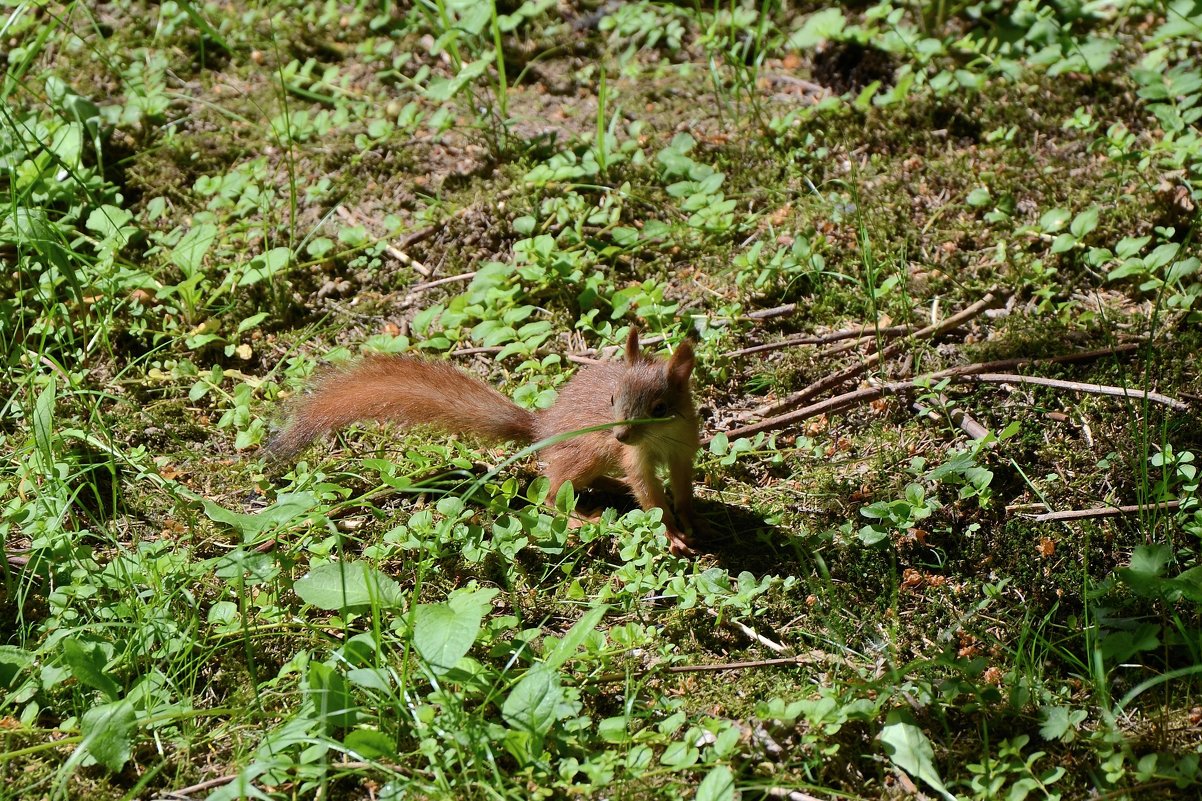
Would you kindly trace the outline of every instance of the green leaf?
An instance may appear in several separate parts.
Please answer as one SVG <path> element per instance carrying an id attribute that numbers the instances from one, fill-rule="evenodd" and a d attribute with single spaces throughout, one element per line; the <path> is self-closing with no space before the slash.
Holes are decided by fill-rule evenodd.
<path id="1" fill-rule="evenodd" d="M 33 409 L 32 424 L 35 443 L 39 451 L 50 461 L 53 457 L 53 442 L 52 438 L 56 397 L 56 381 L 52 376 L 44 389 L 39 393 Z"/>
<path id="2" fill-rule="evenodd" d="M 238 282 L 238 286 L 247 286 L 256 284 L 264 280 L 272 279 L 289 265 L 292 255 L 290 249 L 286 247 L 277 247 L 255 257 L 250 261 Z"/>
<path id="3" fill-rule="evenodd" d="M 342 742 L 351 751 L 365 759 L 398 758 L 396 743 L 392 738 L 379 731 L 371 729 L 357 729 L 348 733 Z"/>
<path id="4" fill-rule="evenodd" d="M 557 672 L 548 665 L 540 663 L 533 666 L 511 690 L 502 707 L 502 713 L 506 723 L 514 729 L 539 735 L 546 735 L 558 718 L 559 707 L 564 697 Z"/>
<path id="5" fill-rule="evenodd" d="M 1132 257 L 1127 259 L 1118 267 L 1110 271 L 1107 276 L 1107 280 L 1113 281 L 1132 276 L 1141 276 L 1147 274 L 1149 271 L 1143 259 L 1136 257 Z"/>
<path id="6" fill-rule="evenodd" d="M 1115 571 L 1118 578 L 1138 595 L 1145 597 L 1162 597 L 1167 583 L 1163 576 L 1166 568 L 1173 558 L 1172 549 L 1166 544 L 1139 545 L 1133 552 L 1127 567 Z"/>
<path id="7" fill-rule="evenodd" d="M 1176 256 L 1179 249 L 1179 244 L 1175 243 L 1166 243 L 1157 247 L 1143 259 L 1149 271 L 1154 271 L 1170 263 Z"/>
<path id="8" fill-rule="evenodd" d="M 811 49 L 826 40 L 838 36 L 843 30 L 846 24 L 846 20 L 842 11 L 837 8 L 828 8 L 809 15 L 802 26 L 789 37 L 786 47 L 790 49 Z"/>
<path id="9" fill-rule="evenodd" d="M 455 594 L 445 604 L 421 604 L 416 608 L 413 644 L 421 657 L 436 673 L 444 673 L 452 669 L 459 660 L 467 654 L 480 632 L 484 615 L 488 610 L 495 590 L 474 590 Z"/>
<path id="10" fill-rule="evenodd" d="M 991 199 L 990 190 L 986 187 L 978 187 L 970 192 L 967 197 L 966 201 L 969 206 L 975 208 L 983 207 L 989 203 Z"/>
<path id="11" fill-rule="evenodd" d="M 1048 706 L 1041 710 L 1043 721 L 1040 727 L 1040 734 L 1046 740 L 1060 740 L 1067 743 L 1074 739 L 1076 730 L 1087 717 L 1087 712 L 1083 710 L 1075 710 L 1065 706 Z"/>
<path id="12" fill-rule="evenodd" d="M 116 700 L 120 694 L 120 689 L 116 682 L 103 671 L 107 660 L 99 643 L 85 644 L 74 638 L 69 638 L 62 641 L 63 660 L 73 675 L 80 683 L 101 691 L 112 700 Z"/>
<path id="13" fill-rule="evenodd" d="M 200 271 L 205 256 L 209 250 L 218 233 L 217 227 L 210 223 L 202 223 L 195 226 L 183 236 L 172 251 L 171 261 L 178 266 L 186 276 L 190 276 Z"/>
<path id="14" fill-rule="evenodd" d="M 1196 566 L 1181 573 L 1172 580 L 1172 588 L 1183 597 L 1196 603 L 1202 603 L 1202 566 Z"/>
<path id="15" fill-rule="evenodd" d="M 1115 255 L 1122 259 L 1126 259 L 1136 255 L 1151 241 L 1151 236 L 1145 236 L 1141 237 L 1126 237 L 1119 241 L 1115 247 Z"/>
<path id="16" fill-rule="evenodd" d="M 1066 233 L 1062 233 L 1055 238 L 1051 247 L 1050 252 L 1054 254 L 1065 252 L 1072 249 L 1077 243 L 1077 239 L 1072 234 Z"/>
<path id="17" fill-rule="evenodd" d="M 318 501 L 314 494 L 307 492 L 281 493 L 274 504 L 254 514 L 237 513 L 208 500 L 203 500 L 205 515 L 215 522 L 226 524 L 238 530 L 242 535 L 244 542 L 252 541 L 265 532 L 281 528 L 285 525 L 303 519 L 307 512 L 317 505 Z"/>
<path id="18" fill-rule="evenodd" d="M 35 658 L 33 654 L 16 646 L 0 645 L 0 689 L 10 690 L 15 689 L 17 679 L 23 671 L 33 665 Z"/>
<path id="19" fill-rule="evenodd" d="M 81 716 L 81 731 L 83 739 L 79 746 L 79 751 L 86 754 L 112 772 L 120 771 L 131 756 L 131 736 L 136 720 L 134 706 L 127 700 L 120 700 L 94 707 Z"/>
<path id="20" fill-rule="evenodd" d="M 1070 226 L 1070 230 L 1073 236 L 1080 240 L 1097 227 L 1099 218 L 1099 208 L 1095 206 L 1083 211 L 1074 218 Z"/>
<path id="21" fill-rule="evenodd" d="M 1047 233 L 1055 232 L 1064 226 L 1069 220 L 1071 215 L 1068 210 L 1061 208 L 1054 208 L 1044 213 L 1041 217 L 1038 224 L 1040 229 Z"/>
<path id="22" fill-rule="evenodd" d="M 724 765 L 718 765 L 709 772 L 699 785 L 695 797 L 697 801 L 732 801 L 735 797 L 735 785 L 734 776 L 730 768 Z"/>
<path id="23" fill-rule="evenodd" d="M 557 669 L 573 656 L 588 635 L 595 631 L 596 627 L 609 609 L 608 605 L 602 605 L 589 610 L 567 633 L 547 656 L 545 661 L 548 666 Z"/>
<path id="24" fill-rule="evenodd" d="M 350 608 L 377 604 L 383 608 L 402 608 L 404 600 L 404 593 L 396 582 L 378 570 L 361 561 L 342 561 L 331 563 L 322 563 L 311 569 L 310 573 L 296 582 L 293 589 L 304 602 L 325 610 L 338 611 Z"/>
<path id="25" fill-rule="evenodd" d="M 116 206 L 105 204 L 90 213 L 85 224 L 88 229 L 98 234 L 103 241 L 118 250 L 123 248 L 136 228 L 126 225 L 132 217 L 132 212 Z"/>
<path id="26" fill-rule="evenodd" d="M 346 679 L 335 669 L 328 665 L 318 662 L 312 662 L 309 667 L 308 692 L 318 716 L 328 727 L 341 729 L 352 726 L 357 722 L 358 708 L 353 699 Z"/>
<path id="27" fill-rule="evenodd" d="M 954 800 L 955 796 L 946 789 L 934 766 L 934 750 L 929 740 L 919 727 L 905 721 L 898 712 L 889 713 L 887 724 L 883 728 L 879 737 L 891 761 L 911 776 L 920 779 L 946 799 Z"/>

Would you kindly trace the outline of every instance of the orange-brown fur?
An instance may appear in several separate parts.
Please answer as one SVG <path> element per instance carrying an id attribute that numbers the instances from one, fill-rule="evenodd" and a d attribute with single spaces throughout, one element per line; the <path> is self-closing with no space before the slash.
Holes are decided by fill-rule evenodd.
<path id="1" fill-rule="evenodd" d="M 394 420 L 406 426 L 425 426 L 449 433 L 473 435 L 483 440 L 529 443 L 599 425 L 609 428 L 575 436 L 542 450 L 553 498 L 565 480 L 579 490 L 611 474 L 621 476 L 644 509 L 662 508 L 673 553 L 692 553 L 684 530 L 693 528 L 693 460 L 699 447 L 698 422 L 689 385 L 694 359 L 691 343 L 684 341 L 667 361 L 642 353 L 633 328 L 627 341 L 624 359 L 584 367 L 568 382 L 551 408 L 536 413 L 521 408 L 486 383 L 448 364 L 409 357 L 370 357 L 350 367 L 329 373 L 295 407 L 289 423 L 267 446 L 272 455 L 292 456 L 319 435 L 359 420 Z M 666 466 L 675 503 L 675 518 L 656 469 Z M 659 422 L 629 423 L 651 418 L 668 418 Z"/>

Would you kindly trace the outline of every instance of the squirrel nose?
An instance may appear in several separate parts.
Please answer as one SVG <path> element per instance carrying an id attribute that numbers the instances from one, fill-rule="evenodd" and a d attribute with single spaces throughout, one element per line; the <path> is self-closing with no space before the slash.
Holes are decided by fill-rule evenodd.
<path id="1" fill-rule="evenodd" d="M 633 428 L 628 425 L 621 425 L 615 427 L 612 429 L 614 437 L 620 442 L 626 443 L 633 437 Z"/>

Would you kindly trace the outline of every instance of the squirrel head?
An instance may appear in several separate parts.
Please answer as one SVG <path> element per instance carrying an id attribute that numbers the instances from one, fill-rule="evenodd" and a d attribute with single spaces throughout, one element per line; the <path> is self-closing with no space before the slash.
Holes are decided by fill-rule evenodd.
<path id="1" fill-rule="evenodd" d="M 640 439 L 654 433 L 657 428 L 670 426 L 693 415 L 690 381 L 695 359 L 692 342 L 687 339 L 680 344 L 670 358 L 666 360 L 643 354 L 640 350 L 637 328 L 632 327 L 628 336 L 625 349 L 625 371 L 611 400 L 616 421 L 660 418 L 664 422 L 620 425 L 612 429 L 614 437 L 623 443 L 634 444 Z"/>

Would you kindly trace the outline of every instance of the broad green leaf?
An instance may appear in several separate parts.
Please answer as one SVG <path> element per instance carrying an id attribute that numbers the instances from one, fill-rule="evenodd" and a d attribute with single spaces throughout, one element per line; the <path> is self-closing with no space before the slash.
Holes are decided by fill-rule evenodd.
<path id="1" fill-rule="evenodd" d="M 975 208 L 982 207 L 988 204 L 992 198 L 988 187 L 978 187 L 971 191 L 967 196 L 966 201 L 969 206 Z"/>
<path id="2" fill-rule="evenodd" d="M 1053 255 L 1071 250 L 1077 244 L 1077 240 L 1073 235 L 1066 233 L 1062 233 L 1057 236 L 1053 242 L 1050 251 Z"/>
<path id="3" fill-rule="evenodd" d="M 586 637 L 594 631 L 601 620 L 609 609 L 608 605 L 601 605 L 590 610 L 578 621 L 556 645 L 554 649 L 546 656 L 546 664 L 551 667 L 557 669 L 573 656 Z"/>
<path id="4" fill-rule="evenodd" d="M 294 521 L 298 521 L 319 502 L 313 493 L 305 492 L 281 493 L 273 504 L 254 514 L 239 513 L 225 508 L 209 500 L 203 500 L 205 515 L 215 522 L 227 524 L 242 533 L 243 542 L 253 541 L 264 532 L 274 530 Z"/>
<path id="5" fill-rule="evenodd" d="M 1099 218 L 1099 208 L 1095 206 L 1083 211 L 1074 218 L 1070 226 L 1070 231 L 1073 236 L 1078 239 L 1082 239 L 1097 227 Z"/>
<path id="6" fill-rule="evenodd" d="M 437 674 L 451 670 L 459 660 L 467 654 L 480 632 L 483 618 L 490 607 L 490 602 L 495 590 L 474 590 L 455 594 L 445 603 L 420 605 L 416 608 L 413 643 L 420 656 Z"/>
<path id="7" fill-rule="evenodd" d="M 52 436 L 56 401 L 56 379 L 51 377 L 46 386 L 38 395 L 34 406 L 32 419 L 35 444 L 40 452 L 48 459 L 52 458 L 53 448 Z"/>
<path id="8" fill-rule="evenodd" d="M 382 732 L 372 729 L 357 729 L 348 733 L 342 742 L 351 751 L 366 759 L 374 759 L 385 758 L 397 759 L 397 748 L 395 740 Z"/>
<path id="9" fill-rule="evenodd" d="M 557 672 L 546 664 L 539 663 L 533 666 L 511 690 L 502 707 L 502 713 L 506 723 L 514 729 L 542 736 L 548 733 L 558 718 L 558 709 L 564 697 Z"/>
<path id="10" fill-rule="evenodd" d="M 1170 263 L 1176 256 L 1180 246 L 1176 243 L 1165 243 L 1152 250 L 1143 260 L 1149 271 L 1154 271 Z"/>
<path id="11" fill-rule="evenodd" d="M 1180 261 L 1175 262 L 1165 271 L 1164 280 L 1168 283 L 1176 283 L 1198 272 L 1201 263 L 1197 257 L 1191 257 Z"/>
<path id="12" fill-rule="evenodd" d="M 90 212 L 86 222 L 86 227 L 97 234 L 103 240 L 118 250 L 123 248 L 136 228 L 127 224 L 133 216 L 131 211 L 115 206 L 106 204 Z"/>
<path id="13" fill-rule="evenodd" d="M 1115 255 L 1122 259 L 1131 258 L 1140 252 L 1151 240 L 1151 236 L 1144 236 L 1140 237 L 1125 237 L 1116 244 L 1115 249 Z"/>
<path id="14" fill-rule="evenodd" d="M 97 643 L 85 644 L 74 638 L 62 640 L 63 660 L 73 675 L 80 683 L 101 691 L 113 701 L 119 697 L 120 689 L 114 680 L 104 672 L 106 660 L 101 646 Z"/>
<path id="15" fill-rule="evenodd" d="M 17 677 L 27 668 L 33 664 L 35 658 L 33 654 L 16 646 L 0 645 L 0 689 L 6 689 L 10 690 L 15 688 Z"/>
<path id="16" fill-rule="evenodd" d="M 1061 706 L 1045 707 L 1042 711 L 1044 720 L 1040 727 L 1040 734 L 1046 740 L 1058 739 L 1071 730 L 1071 726 L 1068 715 L 1070 708 Z"/>
<path id="17" fill-rule="evenodd" d="M 177 265 L 186 276 L 191 276 L 200 270 L 205 256 L 209 250 L 218 233 L 217 227 L 211 223 L 202 223 L 195 226 L 184 235 L 172 251 L 171 258 L 172 262 Z"/>
<path id="18" fill-rule="evenodd" d="M 291 251 L 285 247 L 277 247 L 255 257 L 250 261 L 238 282 L 238 286 L 248 286 L 256 284 L 261 281 L 271 279 L 284 270 L 290 264 L 292 256 Z"/>
<path id="19" fill-rule="evenodd" d="M 83 739 L 79 746 L 79 751 L 86 754 L 113 773 L 121 770 L 131 755 L 131 736 L 136 720 L 133 704 L 126 700 L 120 700 L 94 707 L 81 716 L 81 731 Z"/>
<path id="20" fill-rule="evenodd" d="M 919 727 L 905 721 L 899 713 L 894 712 L 889 715 L 879 737 L 891 761 L 911 776 L 920 779 L 946 799 L 954 800 L 955 796 L 946 789 L 934 766 L 934 750 L 929 740 Z"/>
<path id="21" fill-rule="evenodd" d="M 357 722 L 358 708 L 354 701 L 345 678 L 335 669 L 328 665 L 318 662 L 312 662 L 309 669 L 308 684 L 308 692 L 318 715 L 328 726 L 341 729 L 352 726 Z"/>
<path id="22" fill-rule="evenodd" d="M 1069 220 L 1071 216 L 1070 212 L 1066 209 L 1060 208 L 1053 208 L 1044 213 L 1040 218 L 1038 226 L 1041 230 L 1047 233 L 1051 233 L 1056 231 L 1063 227 Z"/>
<path id="23" fill-rule="evenodd" d="M 336 611 L 375 604 L 383 608 L 402 608 L 404 601 L 404 593 L 395 581 L 365 562 L 359 561 L 342 561 L 331 563 L 322 563 L 311 569 L 310 573 L 296 582 L 293 589 L 304 602 L 325 610 Z"/>
<path id="24" fill-rule="evenodd" d="M 695 797 L 697 801 L 732 801 L 735 797 L 735 785 L 734 776 L 730 768 L 725 765 L 718 765 L 709 772 L 699 785 Z"/>
<path id="25" fill-rule="evenodd" d="M 846 22 L 843 12 L 837 8 L 827 8 L 808 16 L 802 26 L 789 37 L 786 47 L 790 49 L 808 49 L 816 46 L 825 40 L 838 36 L 844 29 Z"/>

